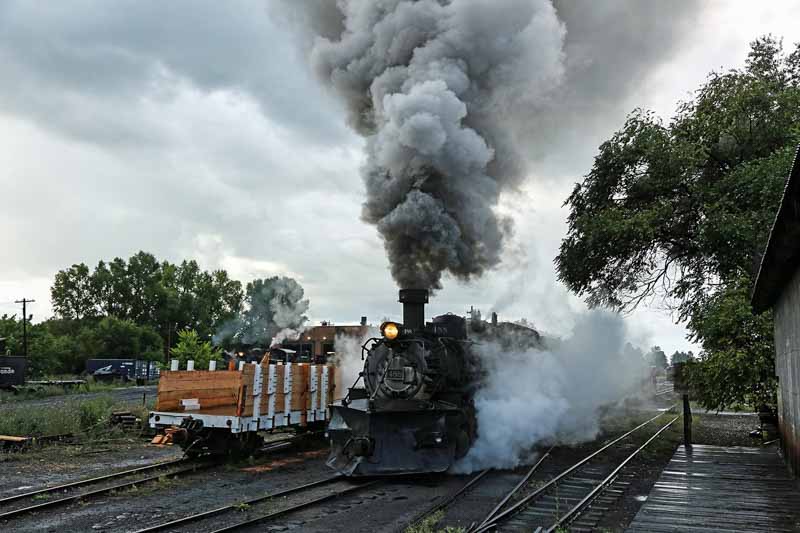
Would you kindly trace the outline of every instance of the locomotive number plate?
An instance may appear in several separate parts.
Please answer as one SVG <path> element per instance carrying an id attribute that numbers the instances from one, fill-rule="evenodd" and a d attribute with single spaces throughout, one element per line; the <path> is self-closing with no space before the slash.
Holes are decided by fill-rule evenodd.
<path id="1" fill-rule="evenodd" d="M 390 369 L 387 371 L 387 375 L 388 379 L 399 380 L 405 379 L 404 378 L 404 370 L 402 369 Z"/>

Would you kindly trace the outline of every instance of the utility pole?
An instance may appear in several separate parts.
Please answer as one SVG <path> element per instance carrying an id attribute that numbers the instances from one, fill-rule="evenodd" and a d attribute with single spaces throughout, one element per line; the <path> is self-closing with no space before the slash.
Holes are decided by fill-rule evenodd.
<path id="1" fill-rule="evenodd" d="M 22 300 L 15 301 L 15 303 L 21 303 L 23 307 L 23 347 L 24 357 L 28 357 L 27 329 L 27 319 L 26 304 L 35 302 L 35 300 L 23 298 Z"/>

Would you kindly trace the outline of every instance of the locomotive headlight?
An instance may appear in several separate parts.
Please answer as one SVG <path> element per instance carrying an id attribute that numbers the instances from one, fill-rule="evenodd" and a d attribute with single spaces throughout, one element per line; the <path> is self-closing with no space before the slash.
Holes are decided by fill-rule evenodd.
<path id="1" fill-rule="evenodd" d="M 389 322 L 384 324 L 382 328 L 382 332 L 385 338 L 389 340 L 393 340 L 397 337 L 399 333 L 399 329 L 396 323 Z"/>

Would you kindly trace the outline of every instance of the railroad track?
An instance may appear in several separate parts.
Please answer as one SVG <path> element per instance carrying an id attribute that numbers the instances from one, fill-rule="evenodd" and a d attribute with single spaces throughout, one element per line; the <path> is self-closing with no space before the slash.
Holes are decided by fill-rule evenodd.
<path id="1" fill-rule="evenodd" d="M 167 461 L 50 487 L 46 487 L 32 491 L 0 499 L 0 522 L 30 513 L 58 507 L 82 500 L 132 488 L 161 479 L 176 477 L 185 474 L 189 474 L 218 466 L 219 462 L 211 460 L 192 460 L 184 458 Z M 299 437 L 291 438 L 268 443 L 259 450 L 259 454 L 267 454 L 290 447 Z M 87 490 L 79 490 L 94 485 L 103 485 L 98 488 Z M 116 482 L 130 477 L 136 478 L 128 481 Z"/>
<path id="2" fill-rule="evenodd" d="M 337 474 L 320 480 L 269 493 L 253 498 L 237 502 L 214 509 L 138 530 L 134 533 L 148 533 L 167 530 L 173 531 L 185 528 L 189 531 L 195 531 L 199 529 L 209 530 L 210 524 L 198 525 L 199 522 L 208 522 L 214 518 L 241 512 L 246 509 L 252 515 L 237 522 L 212 529 L 213 533 L 219 533 L 238 530 L 285 516 L 375 485 L 383 482 L 378 480 L 354 484 L 341 475 Z M 296 503 L 282 509 L 261 514 L 256 509 L 251 513 L 249 508 L 262 504 L 269 503 L 275 499 L 303 493 L 313 493 L 317 489 L 331 485 L 340 485 L 339 487 L 321 494 L 314 494 Z"/>
<path id="3" fill-rule="evenodd" d="M 192 461 L 185 459 L 177 459 L 78 481 L 51 487 L 47 487 L 32 491 L 0 499 L 0 521 L 17 517 L 26 514 L 56 507 L 105 494 L 134 487 L 160 479 L 173 477 L 213 467 L 217 463 Z M 86 491 L 77 490 L 92 485 L 98 485 L 112 482 L 112 484 Z M 136 479 L 119 483 L 114 482 L 118 480 L 142 475 Z M 24 505 L 17 507 L 16 505 L 21 503 Z M 9 505 L 16 508 L 8 509 Z"/>
<path id="4" fill-rule="evenodd" d="M 491 531 L 530 531 L 551 533 L 570 526 L 570 531 L 592 531 L 608 506 L 613 504 L 624 491 L 627 483 L 619 479 L 620 473 L 627 464 L 680 418 L 676 416 L 650 436 L 631 453 L 616 458 L 620 460 L 596 464 L 592 462 L 602 454 L 618 453 L 624 449 L 614 447 L 665 414 L 661 413 L 617 438 L 569 467 L 538 487 L 533 487 L 528 483 L 532 472 L 512 489 L 479 524 L 472 526 L 468 531 L 472 533 L 481 533 Z M 531 468 L 534 472 L 542 460 Z"/>

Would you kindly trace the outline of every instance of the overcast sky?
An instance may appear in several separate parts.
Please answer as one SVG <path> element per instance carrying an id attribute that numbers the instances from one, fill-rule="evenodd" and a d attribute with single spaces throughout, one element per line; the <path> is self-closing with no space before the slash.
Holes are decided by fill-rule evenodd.
<path id="1" fill-rule="evenodd" d="M 17 311 L 13 301 L 24 296 L 38 300 L 30 307 L 36 321 L 50 316 L 49 287 L 56 271 L 78 262 L 90 264 L 143 250 L 172 261 L 196 257 L 205 268 L 223 268 L 240 281 L 277 274 L 297 277 L 311 300 L 312 319 L 350 322 L 365 314 L 374 322 L 400 313 L 378 232 L 360 220 L 363 187 L 358 169 L 363 160 L 363 140 L 347 128 L 344 108 L 311 74 L 302 37 L 269 2 L 129 1 L 15 2 L 0 2 L 0 251 L 0 313 Z M 469 286 L 446 278 L 430 312 L 463 312 L 472 305 L 510 320 L 525 317 L 547 332 L 565 334 L 584 305 L 557 283 L 552 263 L 565 229 L 566 212 L 561 205 L 576 181 L 588 172 L 598 145 L 620 126 L 633 107 L 651 108 L 668 119 L 680 99 L 686 99 L 711 70 L 742 66 L 750 40 L 767 32 L 784 37 L 787 47 L 800 39 L 800 2 L 717 2 L 645 3 L 633 1 L 590 4 L 555 3 L 566 30 L 564 51 L 567 73 L 562 100 L 530 122 L 529 176 L 523 191 L 503 198 L 501 208 L 516 220 L 516 235 L 502 267 Z M 656 307 L 635 312 L 628 321 L 632 341 L 644 346 L 659 343 L 667 352 L 690 347 L 683 328 Z"/>

